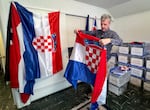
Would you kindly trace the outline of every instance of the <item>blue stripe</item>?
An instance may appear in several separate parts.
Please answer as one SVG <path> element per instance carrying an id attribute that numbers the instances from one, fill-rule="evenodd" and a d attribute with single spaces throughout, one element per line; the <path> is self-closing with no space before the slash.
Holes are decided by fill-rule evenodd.
<path id="1" fill-rule="evenodd" d="M 33 14 L 27 10 L 22 6 L 16 2 L 15 3 L 20 16 L 22 24 L 23 30 L 24 39 L 25 51 L 23 55 L 25 64 L 25 68 L 27 84 L 25 86 L 24 92 L 26 93 L 33 94 L 33 87 L 35 78 L 39 78 L 40 76 L 40 71 L 38 57 L 37 51 L 35 50 L 32 44 L 33 38 L 34 40 L 35 34 L 34 27 Z"/>
<path id="2" fill-rule="evenodd" d="M 86 67 L 88 66 L 82 63 L 70 60 L 69 59 L 69 63 L 68 64 L 64 75 L 67 80 L 75 87 L 73 88 L 77 88 L 77 83 L 79 79 L 80 81 L 88 83 L 94 85 L 94 81 L 95 81 L 96 74 L 91 73 L 89 69 Z"/>

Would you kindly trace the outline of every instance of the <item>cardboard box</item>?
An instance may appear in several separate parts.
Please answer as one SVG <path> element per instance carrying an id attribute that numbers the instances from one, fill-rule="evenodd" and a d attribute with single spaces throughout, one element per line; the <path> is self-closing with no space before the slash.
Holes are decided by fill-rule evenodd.
<path id="1" fill-rule="evenodd" d="M 141 85 L 142 83 L 142 79 L 137 78 L 137 77 L 132 76 L 131 75 L 130 80 L 129 82 L 134 85 L 139 87 L 143 86 Z"/>
<path id="2" fill-rule="evenodd" d="M 123 94 L 127 89 L 127 83 L 120 87 L 118 87 L 110 83 L 108 85 L 108 90 L 113 93 L 117 95 L 118 96 Z"/>
<path id="3" fill-rule="evenodd" d="M 150 91 L 150 82 L 144 82 L 144 90 Z"/>

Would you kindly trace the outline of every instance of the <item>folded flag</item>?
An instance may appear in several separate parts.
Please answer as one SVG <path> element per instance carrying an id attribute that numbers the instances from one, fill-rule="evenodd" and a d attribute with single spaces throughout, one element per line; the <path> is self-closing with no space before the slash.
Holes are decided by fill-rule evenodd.
<path id="1" fill-rule="evenodd" d="M 69 61 L 64 75 L 67 80 L 72 84 L 74 88 L 77 88 L 77 82 L 80 81 L 85 82 L 94 86 L 94 89 L 91 102 L 93 103 L 97 101 L 98 98 L 101 93 L 106 77 L 106 49 L 101 48 L 101 46 L 94 42 L 98 42 L 99 40 L 99 38 L 85 34 L 81 32 L 80 31 L 77 35 L 74 47 Z M 88 42 L 89 41 L 91 42 Z"/>

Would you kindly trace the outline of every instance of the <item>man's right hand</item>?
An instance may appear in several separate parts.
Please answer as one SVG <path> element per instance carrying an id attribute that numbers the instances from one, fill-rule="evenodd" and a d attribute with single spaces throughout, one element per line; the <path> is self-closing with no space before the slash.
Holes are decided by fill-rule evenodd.
<path id="1" fill-rule="evenodd" d="M 75 34 L 79 33 L 80 30 L 79 29 L 75 29 L 74 32 Z"/>

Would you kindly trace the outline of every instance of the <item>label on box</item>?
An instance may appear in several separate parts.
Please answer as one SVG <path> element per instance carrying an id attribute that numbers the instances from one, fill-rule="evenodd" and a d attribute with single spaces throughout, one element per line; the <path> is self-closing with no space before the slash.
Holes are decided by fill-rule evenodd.
<path id="1" fill-rule="evenodd" d="M 146 76 L 145 76 L 147 80 L 150 80 L 150 72 L 147 71 L 146 74 Z"/>
<path id="2" fill-rule="evenodd" d="M 146 63 L 146 68 L 149 68 L 150 70 L 150 60 L 147 60 Z"/>
<path id="3" fill-rule="evenodd" d="M 143 74 L 143 70 L 142 69 L 134 68 L 131 67 L 131 74 L 135 76 L 142 77 Z"/>
<path id="4" fill-rule="evenodd" d="M 131 47 L 131 55 L 134 55 L 143 56 L 143 48 Z"/>
<path id="5" fill-rule="evenodd" d="M 125 47 L 121 46 L 119 48 L 119 53 L 128 54 L 129 54 L 129 47 Z"/>
<path id="6" fill-rule="evenodd" d="M 145 90 L 150 91 L 150 83 L 146 82 L 144 82 L 144 88 Z"/>
<path id="7" fill-rule="evenodd" d="M 118 55 L 118 62 L 128 63 L 128 56 L 122 55 Z"/>
<path id="8" fill-rule="evenodd" d="M 129 62 L 133 65 L 139 66 L 143 66 L 143 62 L 144 64 L 143 59 L 137 58 L 131 58 L 131 62 Z"/>

